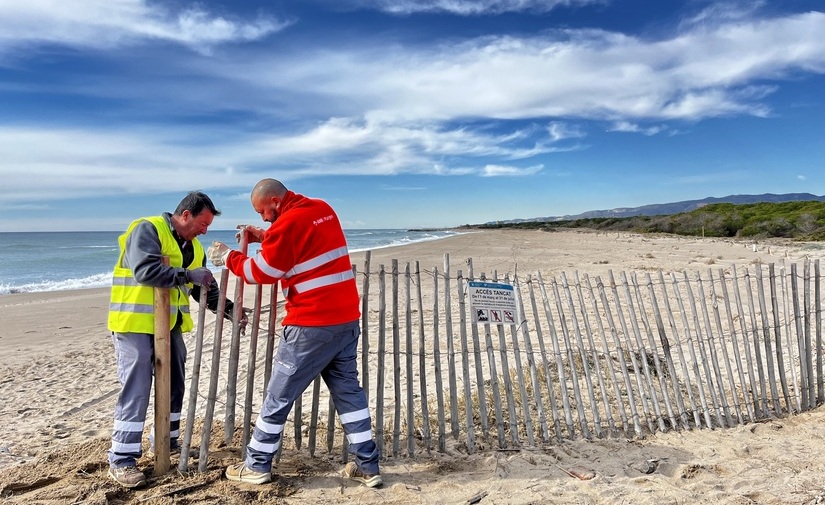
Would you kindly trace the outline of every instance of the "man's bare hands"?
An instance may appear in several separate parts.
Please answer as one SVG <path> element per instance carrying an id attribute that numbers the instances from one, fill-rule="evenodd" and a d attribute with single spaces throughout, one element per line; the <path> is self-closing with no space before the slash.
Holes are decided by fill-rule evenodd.
<path id="1" fill-rule="evenodd" d="M 249 315 L 253 310 L 248 308 L 243 307 L 240 315 L 240 319 L 238 322 L 239 327 L 239 331 L 241 335 L 246 335 L 246 329 L 249 323 Z"/>

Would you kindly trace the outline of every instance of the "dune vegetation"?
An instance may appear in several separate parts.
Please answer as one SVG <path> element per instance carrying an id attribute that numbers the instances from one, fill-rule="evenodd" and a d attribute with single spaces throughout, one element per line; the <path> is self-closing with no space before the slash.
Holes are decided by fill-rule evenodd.
<path id="1" fill-rule="evenodd" d="M 796 201 L 778 203 L 731 204 L 727 203 L 711 204 L 692 211 L 670 215 L 640 216 L 617 218 L 606 217 L 566 220 L 510 222 L 495 222 L 474 226 L 478 228 L 504 228 L 537 229 L 548 231 L 564 228 L 584 228 L 602 230 L 629 231 L 643 233 L 663 233 L 695 236 L 753 238 L 787 238 L 803 241 L 825 241 L 825 201 Z"/>

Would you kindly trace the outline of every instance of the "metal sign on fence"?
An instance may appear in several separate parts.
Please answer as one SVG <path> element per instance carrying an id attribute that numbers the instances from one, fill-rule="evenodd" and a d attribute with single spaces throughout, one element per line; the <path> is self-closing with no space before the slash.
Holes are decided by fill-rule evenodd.
<path id="1" fill-rule="evenodd" d="M 496 283 L 476 281 L 468 282 L 469 290 L 469 296 L 472 313 L 472 323 L 504 324 L 516 324 L 516 300 L 513 286 L 505 283 Z"/>

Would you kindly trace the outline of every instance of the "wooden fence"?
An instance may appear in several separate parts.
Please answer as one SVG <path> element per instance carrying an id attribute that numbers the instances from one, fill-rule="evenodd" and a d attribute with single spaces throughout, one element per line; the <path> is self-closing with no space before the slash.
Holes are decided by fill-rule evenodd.
<path id="1" fill-rule="evenodd" d="M 824 401 L 820 261 L 709 268 L 702 272 L 607 273 L 606 278 L 573 272 L 546 278 L 537 272 L 525 276 L 474 272 L 472 258 L 455 270 L 447 254 L 442 268 L 422 269 L 418 262 L 374 266 L 367 252 L 363 266 L 354 265 L 362 300 L 360 377 L 372 410 L 375 435 L 382 457 L 412 457 L 421 452 L 445 451 L 451 437 L 469 453 L 494 447 L 500 449 L 543 446 L 566 438 L 639 437 L 656 432 L 737 426 L 747 422 L 809 410 Z M 297 402 L 283 437 L 301 449 L 305 433 L 309 452 L 314 455 L 318 434 L 325 434 L 329 453 L 345 449 L 346 441 L 336 422 L 333 408 L 318 379 Z M 467 287 L 473 279 L 512 284 L 517 304 L 517 324 L 472 323 Z M 256 359 L 269 365 L 274 339 L 281 327 L 264 320 L 283 316 L 274 310 L 276 290 L 265 300 L 256 292 L 255 328 L 267 326 L 266 353 L 249 352 L 247 377 L 254 377 Z M 247 380 L 246 405 L 251 401 L 250 388 L 263 395 L 270 368 L 259 383 Z M 257 416 L 246 406 L 244 420 Z M 248 440 L 249 426 L 245 420 L 244 440 Z"/>

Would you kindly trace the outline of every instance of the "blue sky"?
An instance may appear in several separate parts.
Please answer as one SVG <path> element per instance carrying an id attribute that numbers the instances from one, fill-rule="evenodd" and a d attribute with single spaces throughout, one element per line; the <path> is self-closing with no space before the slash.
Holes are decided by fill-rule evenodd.
<path id="1" fill-rule="evenodd" d="M 276 177 L 296 192 L 330 201 L 346 228 L 444 227 L 739 194 L 825 192 L 825 1 L 796 1 L 424 0 L 160 1 L 136 0 L 0 0 L 0 231 L 121 230 L 134 218 L 172 210 L 187 190 L 204 189 L 223 212 L 212 228 L 231 229 L 238 223 L 261 223 L 248 201 L 249 189 L 263 177 Z"/>

